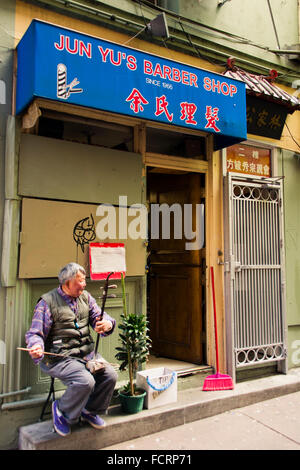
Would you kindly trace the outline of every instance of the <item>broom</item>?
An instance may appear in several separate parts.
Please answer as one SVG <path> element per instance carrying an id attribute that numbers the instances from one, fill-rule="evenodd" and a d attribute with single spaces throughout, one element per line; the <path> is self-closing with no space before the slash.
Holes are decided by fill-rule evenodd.
<path id="1" fill-rule="evenodd" d="M 218 347 L 217 330 L 216 307 L 215 297 L 214 274 L 213 267 L 211 267 L 211 273 L 212 289 L 213 299 L 214 321 L 215 338 L 216 360 L 216 374 L 208 376 L 205 380 L 203 386 L 203 391 L 207 391 L 228 390 L 233 389 L 234 387 L 232 379 L 229 375 L 221 374 L 219 372 L 219 362 Z"/>

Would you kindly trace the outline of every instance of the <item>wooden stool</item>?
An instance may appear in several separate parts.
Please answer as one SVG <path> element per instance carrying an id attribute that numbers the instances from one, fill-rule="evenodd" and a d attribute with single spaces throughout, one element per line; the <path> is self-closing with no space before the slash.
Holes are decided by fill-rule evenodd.
<path id="1" fill-rule="evenodd" d="M 48 396 L 45 403 L 44 403 L 42 411 L 40 417 L 39 421 L 42 421 L 45 413 L 45 410 L 50 400 L 52 394 L 52 397 L 53 395 L 52 402 L 55 401 L 55 393 L 54 384 L 55 378 L 53 377 L 51 377 L 50 389 L 49 390 Z"/>

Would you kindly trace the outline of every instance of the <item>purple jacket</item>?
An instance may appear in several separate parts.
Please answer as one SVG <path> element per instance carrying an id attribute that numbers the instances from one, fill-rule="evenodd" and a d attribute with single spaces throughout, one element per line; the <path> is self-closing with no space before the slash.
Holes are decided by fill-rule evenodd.
<path id="1" fill-rule="evenodd" d="M 30 348 L 35 344 L 40 344 L 44 350 L 44 343 L 50 331 L 53 321 L 51 312 L 47 303 L 41 298 L 35 307 L 32 322 L 30 329 L 26 332 L 25 337 L 27 347 Z M 90 324 L 92 328 L 94 328 L 96 321 L 100 314 L 101 310 L 96 301 L 89 293 L 88 296 Z M 58 292 L 75 314 L 77 309 L 77 299 L 65 294 L 60 285 L 57 289 Z M 109 336 L 113 331 L 117 322 L 104 311 L 103 320 L 110 320 L 112 324 L 112 329 L 108 332 L 100 335 L 103 336 Z M 42 356 L 41 358 L 33 360 L 37 365 L 43 358 Z"/>

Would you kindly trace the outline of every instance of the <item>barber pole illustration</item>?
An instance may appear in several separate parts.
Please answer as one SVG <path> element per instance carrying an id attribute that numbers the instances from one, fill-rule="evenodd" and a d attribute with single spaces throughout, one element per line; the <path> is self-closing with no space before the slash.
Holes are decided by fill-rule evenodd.
<path id="1" fill-rule="evenodd" d="M 67 69 L 65 65 L 63 64 L 58 64 L 57 69 L 57 96 L 58 98 L 67 99 Z"/>
<path id="2" fill-rule="evenodd" d="M 67 81 L 67 68 L 65 64 L 61 63 L 57 65 L 57 96 L 58 98 L 67 100 L 70 96 L 71 93 L 80 93 L 84 92 L 82 88 L 74 88 L 80 83 L 77 78 L 74 78 L 74 79 L 68 86 Z"/>

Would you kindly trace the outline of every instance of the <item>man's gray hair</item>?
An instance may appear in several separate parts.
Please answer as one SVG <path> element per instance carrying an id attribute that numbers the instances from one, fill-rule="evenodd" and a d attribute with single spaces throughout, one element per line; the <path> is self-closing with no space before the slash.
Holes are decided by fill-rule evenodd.
<path id="1" fill-rule="evenodd" d="M 58 275 L 58 278 L 60 285 L 63 285 L 68 281 L 72 279 L 76 276 L 78 272 L 80 272 L 86 276 L 86 272 L 84 268 L 80 265 L 76 263 L 72 262 L 70 263 L 69 263 L 61 269 Z"/>

